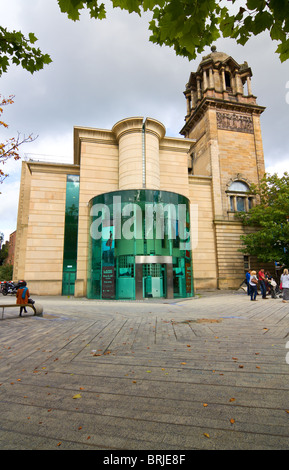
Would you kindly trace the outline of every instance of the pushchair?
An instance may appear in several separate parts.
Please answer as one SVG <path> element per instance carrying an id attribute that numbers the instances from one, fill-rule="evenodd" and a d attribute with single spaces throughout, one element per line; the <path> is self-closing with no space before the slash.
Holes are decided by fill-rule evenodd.
<path id="1" fill-rule="evenodd" d="M 278 285 L 275 280 L 271 277 L 272 278 L 267 279 L 269 290 L 269 294 L 272 296 L 270 297 L 276 299 L 277 297 L 277 295 L 280 291 L 280 289 Z"/>

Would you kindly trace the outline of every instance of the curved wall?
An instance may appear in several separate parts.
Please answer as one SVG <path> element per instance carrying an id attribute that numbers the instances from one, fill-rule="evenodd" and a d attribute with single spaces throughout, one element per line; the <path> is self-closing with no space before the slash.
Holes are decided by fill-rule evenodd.
<path id="1" fill-rule="evenodd" d="M 94 197 L 89 204 L 90 208 L 88 272 L 87 298 L 138 299 L 149 297 L 183 298 L 193 295 L 192 267 L 189 235 L 190 229 L 189 200 L 185 197 L 176 193 L 165 191 L 143 189 L 118 191 L 107 193 Z"/>

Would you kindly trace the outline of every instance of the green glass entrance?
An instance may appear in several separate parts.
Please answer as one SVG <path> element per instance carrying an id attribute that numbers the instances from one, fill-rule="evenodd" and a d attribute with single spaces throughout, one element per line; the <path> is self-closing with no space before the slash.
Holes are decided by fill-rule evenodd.
<path id="1" fill-rule="evenodd" d="M 129 190 L 107 193 L 94 197 L 90 202 L 89 245 L 87 298 L 114 299 L 124 299 L 189 297 L 193 295 L 193 287 L 192 264 L 190 246 L 190 228 L 189 205 L 188 199 L 181 195 L 167 191 L 147 190 Z"/>

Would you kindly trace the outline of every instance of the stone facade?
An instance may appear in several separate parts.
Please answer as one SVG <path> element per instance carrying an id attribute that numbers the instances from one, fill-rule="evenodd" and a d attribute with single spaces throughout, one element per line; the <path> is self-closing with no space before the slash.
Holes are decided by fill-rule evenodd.
<path id="1" fill-rule="evenodd" d="M 247 208 L 254 203 L 243 190 L 241 185 L 258 184 L 265 171 L 260 124 L 260 115 L 265 109 L 258 105 L 251 89 L 251 70 L 246 63 L 240 65 L 228 55 L 214 51 L 203 59 L 196 72 L 191 74 L 184 94 L 187 101 L 187 114 L 180 138 L 166 137 L 163 124 L 151 118 L 133 117 L 118 122 L 109 130 L 74 127 L 74 163 L 70 165 L 51 164 L 38 162 L 23 162 L 17 228 L 14 273 L 14 279 L 26 279 L 32 293 L 50 295 L 61 295 L 62 289 L 66 186 L 67 175 L 80 175 L 77 250 L 77 267 L 74 296 L 85 296 L 87 285 L 88 238 L 89 226 L 89 201 L 95 196 L 113 191 L 145 188 L 175 192 L 189 198 L 191 204 L 193 273 L 195 290 L 213 288 L 237 288 L 244 279 L 244 256 L 238 251 L 241 245 L 240 238 L 245 229 L 234 217 L 239 203 Z"/>

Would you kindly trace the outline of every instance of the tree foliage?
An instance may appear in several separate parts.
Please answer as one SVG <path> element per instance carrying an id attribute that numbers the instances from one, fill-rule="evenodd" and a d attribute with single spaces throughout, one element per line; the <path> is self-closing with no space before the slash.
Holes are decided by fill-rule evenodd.
<path id="1" fill-rule="evenodd" d="M 13 265 L 6 264 L 0 266 L 0 281 L 8 281 L 12 280 L 13 270 Z"/>
<path id="2" fill-rule="evenodd" d="M 25 69 L 31 73 L 33 73 L 43 68 L 45 64 L 49 64 L 52 60 L 48 54 L 43 54 L 39 48 L 33 47 L 37 39 L 33 33 L 29 33 L 28 38 L 23 35 L 21 31 L 8 31 L 7 28 L 0 26 L 0 76 L 8 70 L 8 68 L 11 64 L 20 65 Z"/>
<path id="3" fill-rule="evenodd" d="M 130 13 L 136 13 L 141 16 L 143 12 L 151 12 L 152 16 L 149 23 L 150 39 L 155 44 L 168 46 L 173 48 L 176 54 L 192 60 L 221 36 L 235 39 L 237 43 L 244 45 L 250 37 L 258 35 L 264 31 L 268 31 L 272 40 L 277 41 L 277 52 L 282 62 L 289 58 L 289 0 L 283 0 L 123 0 L 111 0 L 112 8 L 120 8 Z M 26 38 L 21 31 L 8 31 L 5 27 L 0 27 L 0 76 L 7 71 L 11 63 L 21 66 L 31 73 L 39 70 L 52 61 L 48 54 L 43 54 L 40 49 L 34 46 L 37 39 L 33 33 L 29 33 Z M 85 9 L 89 11 L 91 18 L 100 19 L 106 18 L 106 5 L 99 0 L 57 0 L 61 11 L 67 15 L 69 19 L 76 21 L 80 19 L 81 10 Z"/>
<path id="4" fill-rule="evenodd" d="M 198 53 L 202 52 L 206 46 L 209 46 L 221 36 L 234 39 L 243 46 L 251 36 L 256 36 L 264 31 L 268 31 L 272 40 L 276 40 L 278 44 L 276 51 L 282 62 L 289 58 L 289 4 L 288 0 L 197 0 L 111 0 L 114 8 L 118 7 L 130 13 L 134 12 L 140 15 L 144 12 L 148 11 L 152 12 L 152 18 L 149 24 L 149 29 L 152 33 L 150 39 L 153 43 L 173 47 L 177 55 L 181 55 L 190 59 L 195 59 Z M 58 0 L 59 8 L 73 20 L 79 20 L 81 10 L 87 8 L 92 18 L 102 19 L 106 17 L 105 5 L 97 0 Z"/>
<path id="5" fill-rule="evenodd" d="M 244 253 L 257 256 L 261 261 L 266 262 L 277 261 L 289 267 L 289 174 L 285 172 L 282 177 L 278 177 L 277 174 L 269 175 L 265 175 L 261 182 L 260 187 L 252 185 L 251 190 L 258 200 L 258 204 L 251 208 L 249 212 L 245 213 L 238 214 L 244 225 L 257 227 L 257 231 L 241 237 L 244 247 L 240 250 Z"/>
<path id="6" fill-rule="evenodd" d="M 35 140 L 32 134 L 27 137 L 26 136 L 20 137 L 22 136 L 18 133 L 17 137 L 13 137 L 1 143 L 0 144 L 0 164 L 3 165 L 7 162 L 7 160 L 11 158 L 15 160 L 20 160 L 19 147 L 23 144 Z M 6 99 L 0 95 L 0 126 L 3 126 L 4 128 L 8 128 L 8 124 L 1 120 L 3 111 L 3 106 L 15 103 L 13 102 L 14 96 L 11 96 L 7 99 Z M 8 175 L 0 167 L 0 182 L 1 184 Z"/>

